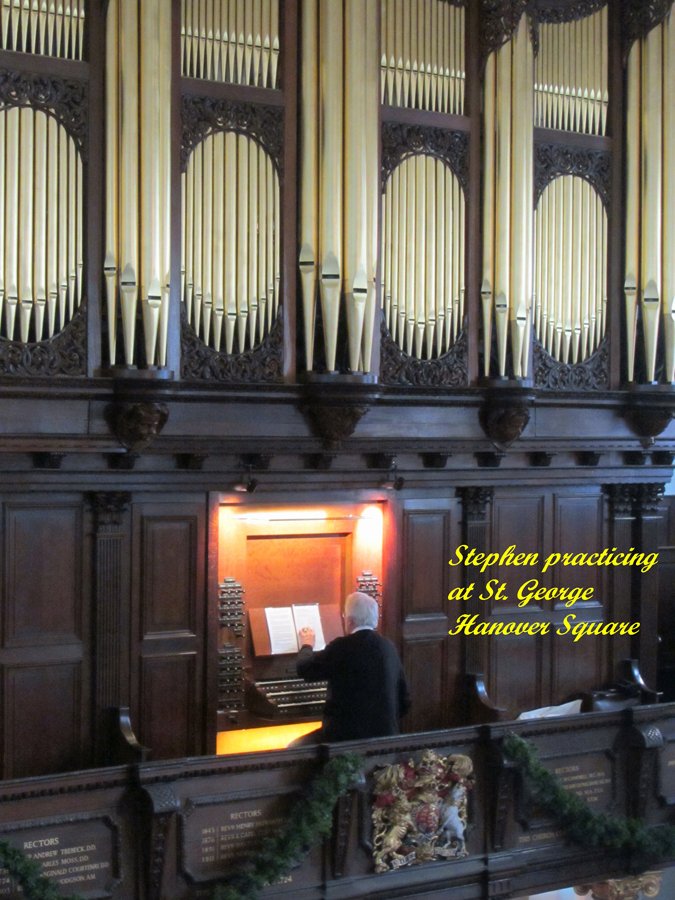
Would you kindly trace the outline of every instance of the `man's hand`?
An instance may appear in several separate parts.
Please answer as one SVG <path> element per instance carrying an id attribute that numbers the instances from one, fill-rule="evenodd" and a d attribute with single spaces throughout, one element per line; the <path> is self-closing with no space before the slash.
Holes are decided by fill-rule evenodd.
<path id="1" fill-rule="evenodd" d="M 308 645 L 313 648 L 315 644 L 315 633 L 313 629 L 309 627 L 302 627 L 298 633 L 299 637 L 301 646 Z"/>

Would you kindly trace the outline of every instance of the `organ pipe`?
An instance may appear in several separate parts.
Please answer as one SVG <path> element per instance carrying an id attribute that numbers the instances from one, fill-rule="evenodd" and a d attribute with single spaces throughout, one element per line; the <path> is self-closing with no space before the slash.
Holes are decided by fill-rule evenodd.
<path id="1" fill-rule="evenodd" d="M 109 127 L 106 134 L 106 250 L 104 270 L 108 300 L 109 350 L 111 365 L 116 362 L 117 304 L 119 292 L 125 364 L 165 365 L 168 336 L 169 271 L 170 147 L 170 18 L 168 6 L 160 0 L 109 0 L 107 27 L 106 110 Z M 134 347 L 137 309 L 140 301 L 143 320 L 144 359 L 137 359 Z"/>
<path id="2" fill-rule="evenodd" d="M 578 21 L 555 24 L 542 23 L 539 27 L 540 50 L 535 60 L 534 88 L 535 92 L 535 126 L 593 134 L 605 135 L 608 103 L 608 7 L 604 6 L 599 12 Z"/>
<path id="3" fill-rule="evenodd" d="M 485 374 L 489 373 L 492 326 L 493 317 L 496 334 L 499 376 L 505 376 L 507 351 L 510 336 L 514 377 L 526 377 L 529 355 L 529 335 L 532 325 L 534 226 L 532 185 L 533 179 L 533 135 L 534 115 L 533 54 L 526 17 L 522 17 L 514 38 L 496 51 L 487 61 L 485 87 L 486 135 L 484 169 L 484 244 L 482 294 L 485 343 Z"/>
<path id="4" fill-rule="evenodd" d="M 607 261 L 606 232 L 606 214 L 600 197 L 588 182 L 578 176 L 561 176 L 550 183 L 541 194 L 535 214 L 536 228 L 534 279 L 537 290 L 537 312 L 534 323 L 534 334 L 549 353 L 563 363 L 574 364 L 588 358 L 598 346 L 605 334 L 606 275 Z M 541 298 L 541 315 L 538 311 Z"/>
<path id="5" fill-rule="evenodd" d="M 436 358 L 448 350 L 461 331 L 463 314 L 464 268 L 464 195 L 458 179 L 445 163 L 430 156 L 421 155 L 404 160 L 394 171 L 386 183 L 384 199 L 386 212 L 383 220 L 382 247 L 387 262 L 384 268 L 385 323 L 393 338 L 405 352 L 426 359 Z"/>
<path id="6" fill-rule="evenodd" d="M 183 76 L 267 88 L 278 88 L 278 79 L 280 42 L 279 37 L 279 0 L 181 0 L 181 68 Z"/>
<path id="7" fill-rule="evenodd" d="M 45 0 L 20 3 L 16 0 L 3 0 L 0 15 L 0 40 L 2 49 L 77 60 L 83 59 L 85 17 L 84 0 L 72 0 L 68 4 L 49 2 L 49 9 Z"/>
<path id="8" fill-rule="evenodd" d="M 183 297 L 192 326 L 207 344 L 229 354 L 246 350 L 254 346 L 269 332 L 276 314 L 275 299 L 279 270 L 279 207 L 278 176 L 267 153 L 251 138 L 231 132 L 220 132 L 208 137 L 193 150 L 182 178 L 186 203 L 183 209 L 183 227 L 185 234 L 185 287 Z"/>
<path id="9" fill-rule="evenodd" d="M 655 381 L 660 327 L 664 332 L 665 356 L 665 379 L 671 383 L 675 380 L 675 266 L 673 248 L 675 236 L 675 112 L 665 86 L 671 84 L 675 70 L 675 28 L 672 14 L 632 46 L 628 61 L 626 193 L 626 266 L 624 287 L 628 344 L 628 379 L 634 380 L 638 313 L 641 319 L 647 382 Z"/>
<path id="10" fill-rule="evenodd" d="M 465 9 L 442 0 L 382 0 L 380 7 L 380 27 L 382 51 L 380 65 L 380 91 L 381 103 L 464 115 L 464 83 L 465 79 L 464 50 Z"/>
<path id="11" fill-rule="evenodd" d="M 38 341 L 55 334 L 57 304 L 60 312 L 58 325 L 61 329 L 69 321 L 78 305 L 81 292 L 82 226 L 83 207 L 82 164 L 74 141 L 54 118 L 43 111 L 27 107 L 0 110 L 0 228 L 0 333 L 6 338 L 23 342 Z M 47 332 L 45 336 L 45 315 L 47 319 Z"/>

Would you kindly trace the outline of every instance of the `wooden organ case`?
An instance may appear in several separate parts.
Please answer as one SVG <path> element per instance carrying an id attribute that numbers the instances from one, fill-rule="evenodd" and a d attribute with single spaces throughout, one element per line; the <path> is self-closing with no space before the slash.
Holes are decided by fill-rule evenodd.
<path id="1" fill-rule="evenodd" d="M 327 503 L 323 505 L 298 504 L 291 506 L 223 502 L 219 508 L 219 614 L 218 703 L 219 731 L 282 723 L 314 722 L 320 720 L 328 686 L 324 683 L 307 683 L 295 676 L 295 653 L 273 654 L 264 609 L 318 603 L 325 643 L 344 633 L 342 616 L 346 595 L 360 589 L 382 602 L 383 526 L 383 503 Z"/>

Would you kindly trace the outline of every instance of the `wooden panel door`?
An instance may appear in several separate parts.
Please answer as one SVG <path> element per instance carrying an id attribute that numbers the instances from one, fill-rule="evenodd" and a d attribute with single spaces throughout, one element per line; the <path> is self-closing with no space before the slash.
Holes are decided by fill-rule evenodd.
<path id="1" fill-rule="evenodd" d="M 413 697 L 412 708 L 404 723 L 407 731 L 420 731 L 458 724 L 461 713 L 461 688 L 462 648 L 460 638 L 448 635 L 450 616 L 455 620 L 459 613 L 448 599 L 452 575 L 448 564 L 450 547 L 458 543 L 459 533 L 458 513 L 459 502 L 453 499 L 443 500 L 404 500 L 402 515 L 402 567 L 403 661 Z"/>
<path id="2" fill-rule="evenodd" d="M 142 744 L 150 749 L 152 759 L 180 758 L 206 752 L 205 740 L 207 715 L 204 672 L 206 604 L 206 544 L 205 540 L 206 502 L 205 498 L 176 502 L 138 502 L 133 508 L 132 557 L 132 614 L 133 652 L 131 677 L 132 697 L 132 721 Z"/>
<path id="3" fill-rule="evenodd" d="M 90 565 L 85 556 L 83 539 L 85 512 L 82 497 L 65 496 L 51 499 L 13 498 L 3 504 L 4 551 L 2 631 L 0 645 L 0 695 L 2 699 L 2 750 L 0 778 L 21 778 L 77 769 L 89 763 L 86 736 L 89 730 L 90 636 L 90 605 L 85 601 L 90 589 Z"/>

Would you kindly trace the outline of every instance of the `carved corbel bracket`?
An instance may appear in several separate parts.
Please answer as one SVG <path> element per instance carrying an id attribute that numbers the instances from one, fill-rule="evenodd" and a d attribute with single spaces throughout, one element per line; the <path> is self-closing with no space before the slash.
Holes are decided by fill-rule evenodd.
<path id="1" fill-rule="evenodd" d="M 654 443 L 656 438 L 665 430 L 672 420 L 675 413 L 675 409 L 670 405 L 654 403 L 647 403 L 644 395 L 638 395 L 632 403 L 625 410 L 624 417 L 629 427 L 639 439 L 644 449 L 650 448 Z"/>
<path id="2" fill-rule="evenodd" d="M 452 455 L 450 452 L 425 452 L 420 454 L 421 456 L 424 468 L 440 470 L 445 468 L 448 460 Z"/>
<path id="3" fill-rule="evenodd" d="M 532 391 L 518 387 L 505 387 L 488 391 L 483 404 L 479 411 L 479 420 L 482 428 L 487 436 L 500 451 L 507 448 L 521 436 L 530 420 L 531 408 L 534 402 L 534 395 Z"/>
<path id="4" fill-rule="evenodd" d="M 342 442 L 351 436 L 359 422 L 370 409 L 372 404 L 379 397 L 379 392 L 367 385 L 349 384 L 341 384 L 335 381 L 309 382 L 304 386 L 303 396 L 299 405 L 300 410 L 306 417 L 315 436 L 320 439 L 327 451 L 338 451 Z"/>
<path id="5" fill-rule="evenodd" d="M 390 471 L 396 467 L 396 453 L 388 452 L 376 452 L 372 453 L 366 454 L 367 465 L 369 469 L 384 470 Z"/>
<path id="6" fill-rule="evenodd" d="M 108 405 L 106 412 L 106 419 L 110 429 L 126 449 L 132 451 L 140 451 L 146 449 L 161 432 L 169 416 L 169 410 L 165 403 L 148 401 L 134 402 L 126 402 L 122 400 L 117 400 Z"/>
<path id="7" fill-rule="evenodd" d="M 148 834 L 149 838 L 146 848 L 147 896 L 149 900 L 159 900 L 161 895 L 162 881 L 168 834 L 172 819 L 180 807 L 180 801 L 169 784 L 156 784 L 143 786 L 149 823 Z"/>

